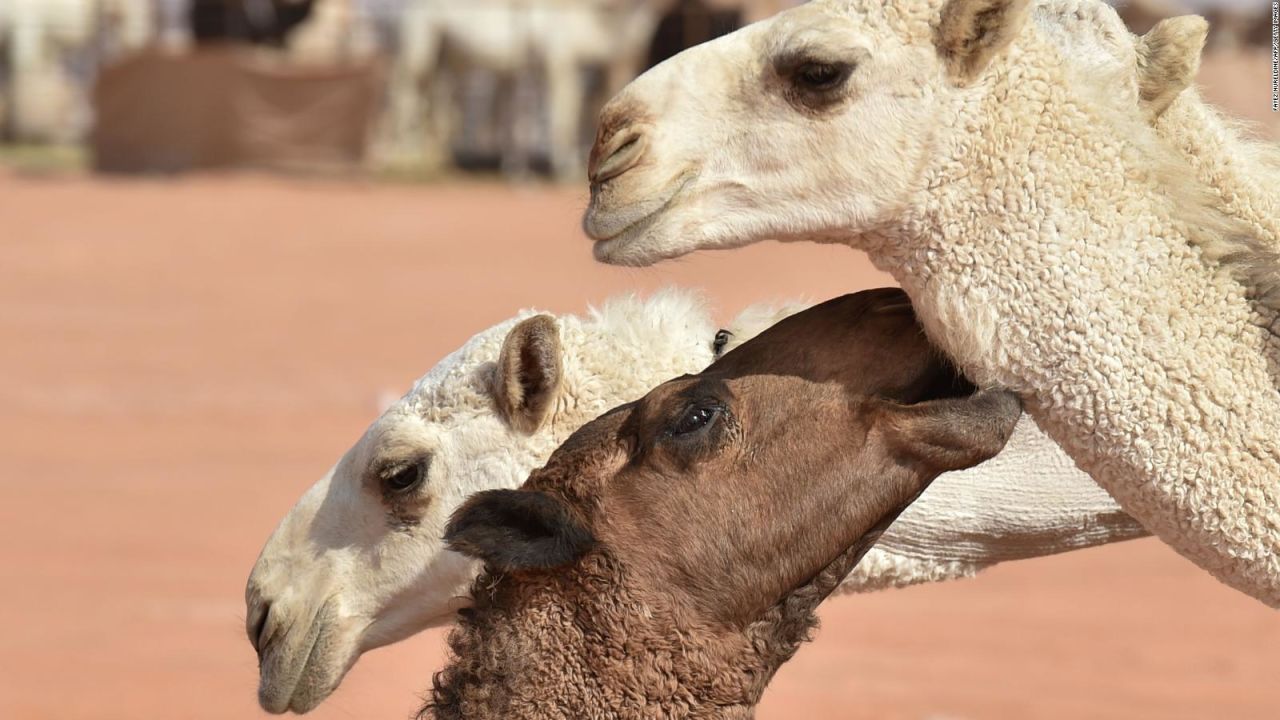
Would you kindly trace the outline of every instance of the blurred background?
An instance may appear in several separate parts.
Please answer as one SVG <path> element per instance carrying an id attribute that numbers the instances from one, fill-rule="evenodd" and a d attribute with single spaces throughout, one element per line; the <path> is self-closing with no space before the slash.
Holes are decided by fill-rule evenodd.
<path id="1" fill-rule="evenodd" d="M 578 313 L 616 293 L 676 284 L 703 288 L 722 318 L 755 301 L 792 297 L 823 298 L 891 282 L 846 248 L 765 244 L 636 271 L 595 265 L 577 224 L 588 197 L 582 177 L 596 110 L 619 86 L 664 57 L 793 4 L 784 0 L 0 0 L 0 719 L 256 718 L 256 660 L 244 634 L 243 584 L 262 542 L 299 495 L 353 443 L 386 402 L 475 332 L 526 307 Z M 792 718 L 1280 718 L 1280 615 L 1218 584 L 1155 541 L 1145 540 L 994 569 L 976 580 L 832 600 L 823 608 L 824 628 L 774 682 L 758 715 L 765 720 Z M 1270 4 L 1264 0 L 1140 0 L 1120 8 L 1138 33 L 1161 17 L 1198 11 L 1215 23 L 1198 82 L 1207 98 L 1266 137 L 1280 140 L 1280 116 L 1270 111 Z M 432 632 L 366 656 L 315 718 L 407 718 L 443 660 L 442 633 Z"/>

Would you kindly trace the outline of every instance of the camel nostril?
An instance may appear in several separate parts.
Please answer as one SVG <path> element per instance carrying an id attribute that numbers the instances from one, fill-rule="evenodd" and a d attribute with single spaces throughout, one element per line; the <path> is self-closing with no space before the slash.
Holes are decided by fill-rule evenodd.
<path id="1" fill-rule="evenodd" d="M 602 147 L 595 148 L 592 154 L 588 175 L 591 182 L 596 184 L 603 183 L 624 173 L 638 164 L 646 149 L 645 136 L 638 132 L 619 132 Z"/>
<path id="2" fill-rule="evenodd" d="M 254 606 L 248 619 L 247 628 L 249 641 L 260 658 L 265 647 L 265 634 L 267 627 L 267 621 L 269 617 L 270 603 L 263 602 Z"/>

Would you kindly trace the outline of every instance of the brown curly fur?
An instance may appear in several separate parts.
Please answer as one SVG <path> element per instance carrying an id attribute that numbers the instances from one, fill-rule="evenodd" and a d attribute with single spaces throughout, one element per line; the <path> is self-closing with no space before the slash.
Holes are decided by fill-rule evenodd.
<path id="1" fill-rule="evenodd" d="M 453 662 L 434 677 L 431 699 L 418 714 L 420 720 L 450 720 L 466 718 L 690 718 L 749 718 L 769 681 L 818 627 L 815 607 L 835 589 L 888 524 L 889 520 L 742 631 L 728 631 L 697 621 L 674 607 L 669 596 L 635 587 L 617 559 L 598 551 L 568 577 L 546 577 L 531 583 L 486 573 L 476 581 L 474 608 L 463 611 L 448 641 Z M 595 708 L 588 715 L 565 708 Z"/>
<path id="2" fill-rule="evenodd" d="M 617 560 L 598 552 L 567 577 L 548 576 L 524 582 L 484 575 L 475 585 L 475 608 L 464 614 L 448 640 L 454 661 L 434 679 L 432 699 L 418 717 L 439 720 L 493 718 L 746 718 L 778 664 L 772 647 L 753 648 L 743 637 L 703 626 L 674 605 L 672 598 L 634 586 Z"/>
<path id="3" fill-rule="evenodd" d="M 454 516 L 445 535 L 452 548 L 489 562 L 471 591 L 474 601 L 450 636 L 451 663 L 435 676 L 430 700 L 418 714 L 421 720 L 636 720 L 749 718 L 768 682 L 816 627 L 815 611 L 892 521 L 939 473 L 979 463 L 1000 451 L 1021 411 L 1009 393 L 977 392 L 927 343 L 900 289 L 849 295 L 793 316 L 724 356 L 704 373 L 674 380 L 580 428 L 520 490 L 495 490 L 473 496 Z M 689 412 L 714 400 L 719 414 L 695 433 L 673 433 Z"/>

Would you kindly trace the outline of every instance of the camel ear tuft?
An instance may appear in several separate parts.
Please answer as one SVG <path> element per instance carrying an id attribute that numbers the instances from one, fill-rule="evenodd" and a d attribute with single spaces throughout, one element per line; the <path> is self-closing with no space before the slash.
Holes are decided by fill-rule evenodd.
<path id="1" fill-rule="evenodd" d="M 1192 82 L 1199 69 L 1201 56 L 1209 28 L 1208 22 L 1199 16 L 1188 15 L 1162 20 L 1137 41 L 1138 78 L 1141 107 L 1150 121 L 1155 121 Z"/>
<path id="2" fill-rule="evenodd" d="M 467 556 L 482 560 L 492 569 L 502 572 L 549 569 L 565 565 L 579 559 L 595 545 L 594 537 L 564 502 L 540 491 L 503 489 L 486 491 L 475 494 L 454 513 L 446 529 L 444 538 L 450 549 Z"/>
<path id="3" fill-rule="evenodd" d="M 505 340 L 499 358 L 493 390 L 498 409 L 511 426 L 522 432 L 531 433 L 539 429 L 554 408 L 562 382 L 561 347 L 558 327 L 554 318 L 548 315 L 537 315 L 521 322 L 512 329 Z"/>
<path id="4" fill-rule="evenodd" d="M 961 85 L 967 84 L 981 75 L 992 59 L 1007 47 L 1022 28 L 1029 12 L 1030 0 L 950 0 L 942 10 L 939 23 L 935 30 L 935 44 L 952 80 Z"/>

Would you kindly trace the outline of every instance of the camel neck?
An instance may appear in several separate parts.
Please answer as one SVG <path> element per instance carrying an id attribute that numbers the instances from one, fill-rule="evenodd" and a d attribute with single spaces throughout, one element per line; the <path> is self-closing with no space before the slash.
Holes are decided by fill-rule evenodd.
<path id="1" fill-rule="evenodd" d="M 1257 285 L 1246 272 L 1274 280 L 1275 263 L 1258 237 L 1213 201 L 1214 195 L 1181 154 L 1136 112 L 1090 92 L 1084 79 L 1070 76 L 1054 52 L 1031 39 L 969 93 L 957 93 L 963 107 L 951 129 L 940 131 L 937 150 L 916 199 L 874 258 L 906 289 L 930 338 L 979 386 L 999 385 L 1017 392 L 1039 426 L 1146 528 L 1225 582 L 1272 603 L 1278 602 L 1274 503 L 1242 500 L 1275 495 L 1280 459 L 1273 446 L 1256 441 L 1256 428 L 1274 425 L 1280 417 L 1280 337 L 1272 331 L 1276 308 L 1257 299 Z M 1240 533 L 1225 534 L 1217 524 L 1223 515 L 1239 519 Z"/>
<path id="2" fill-rule="evenodd" d="M 1280 148 L 1273 143 L 1256 141 L 1240 136 L 1239 131 L 1203 101 L 1198 92 L 1193 88 L 1182 92 L 1154 125 L 1157 134 L 1179 152 L 1194 171 L 1198 180 L 1210 189 L 1224 213 L 1245 223 L 1273 247 L 1280 243 L 1280 193 L 1275 192 L 1280 183 Z"/>
<path id="3" fill-rule="evenodd" d="M 564 579 L 481 576 L 475 587 L 476 605 L 464 614 L 449 639 L 452 661 L 435 679 L 432 698 L 419 717 L 436 720 L 557 720 L 589 716 L 625 720 L 675 717 L 712 720 L 744 720 L 753 716 L 753 708 L 778 663 L 769 668 L 745 637 L 704 626 L 674 610 L 667 598 L 629 588 L 616 564 L 600 556 L 583 560 L 584 570 Z"/>
<path id="4" fill-rule="evenodd" d="M 1030 38 L 975 88 L 957 95 L 950 126 L 938 133 L 935 156 L 903 220 L 870 248 L 874 262 L 895 277 L 911 295 L 932 338 L 979 384 L 999 383 L 1026 394 L 1036 391 L 1025 371 L 1010 371 L 1013 361 L 1039 367 L 1083 367 L 1089 362 L 1066 343 L 1033 342 L 1030 336 L 1060 337 L 1063 315 L 1132 321 L 1134 308 L 1147 306 L 1174 288 L 1198 297 L 1205 316 L 1196 318 L 1197 307 L 1184 308 L 1193 324 L 1219 323 L 1223 307 L 1236 307 L 1232 321 L 1242 326 L 1255 323 L 1255 309 L 1242 300 L 1243 289 L 1222 268 L 1204 258 L 1201 249 L 1232 233 L 1233 220 L 1212 205 L 1212 196 L 1178 154 L 1138 114 L 1095 94 L 1054 61 L 1055 49 Z M 1001 368 L 988 367 L 999 356 Z"/>

